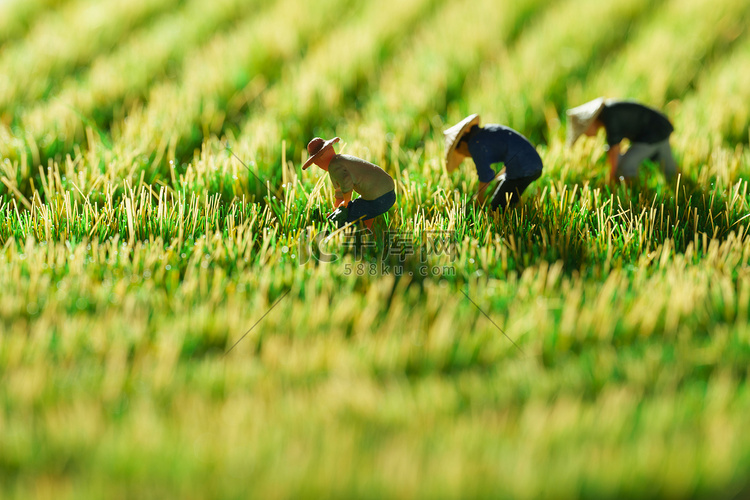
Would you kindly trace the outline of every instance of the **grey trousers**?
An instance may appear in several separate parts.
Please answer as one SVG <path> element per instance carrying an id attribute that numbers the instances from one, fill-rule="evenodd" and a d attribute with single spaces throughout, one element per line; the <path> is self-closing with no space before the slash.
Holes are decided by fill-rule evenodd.
<path id="1" fill-rule="evenodd" d="M 625 154 L 620 155 L 618 164 L 617 173 L 617 177 L 632 178 L 636 176 L 640 165 L 646 160 L 649 159 L 660 163 L 665 176 L 669 180 L 673 178 L 677 172 L 677 168 L 668 139 L 657 143 L 652 144 L 642 143 L 633 143 Z"/>

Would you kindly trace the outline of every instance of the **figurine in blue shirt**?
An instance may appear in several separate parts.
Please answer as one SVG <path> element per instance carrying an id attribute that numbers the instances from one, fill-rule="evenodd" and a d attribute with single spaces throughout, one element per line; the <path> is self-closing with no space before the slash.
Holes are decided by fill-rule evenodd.
<path id="1" fill-rule="evenodd" d="M 505 172 L 499 175 L 499 182 L 490 199 L 492 210 L 517 204 L 524 190 L 535 180 L 541 176 L 543 166 L 541 158 L 534 147 L 523 135 L 508 127 L 495 124 L 479 125 L 480 119 L 479 114 L 472 114 L 444 132 L 446 152 L 446 166 L 449 173 L 456 169 L 465 157 L 471 157 L 475 164 L 479 180 L 477 196 L 480 203 L 485 203 L 487 187 L 497 174 L 491 166 L 496 163 L 503 163 Z"/>

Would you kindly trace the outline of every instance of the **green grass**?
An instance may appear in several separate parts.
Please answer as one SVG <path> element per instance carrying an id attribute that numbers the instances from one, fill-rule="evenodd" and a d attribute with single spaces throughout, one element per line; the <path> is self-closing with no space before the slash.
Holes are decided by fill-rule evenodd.
<path id="1" fill-rule="evenodd" d="M 750 290 L 748 85 L 750 12 L 745 1 L 524 1 L 502 6 L 493 1 L 303 2 L 116 2 L 13 0 L 0 9 L 0 168 L 0 498 L 491 497 L 515 498 L 732 497 L 750 488 L 750 387 Z M 603 136 L 565 148 L 564 110 L 598 94 L 637 99 L 664 109 L 677 127 L 671 140 L 683 175 L 670 184 L 648 163 L 632 187 L 607 184 Z M 544 176 L 527 189 L 521 207 L 493 215 L 472 203 L 477 180 L 470 161 L 450 176 L 443 168 L 442 129 L 473 111 L 486 123 L 503 122 L 533 139 L 545 163 Z M 321 169 L 300 170 L 309 138 L 342 136 L 339 149 L 382 165 L 397 181 L 398 204 L 374 225 L 378 239 L 359 244 L 339 233 L 317 247 L 334 194 Z M 321 251 L 337 255 L 335 262 L 319 261 Z"/>

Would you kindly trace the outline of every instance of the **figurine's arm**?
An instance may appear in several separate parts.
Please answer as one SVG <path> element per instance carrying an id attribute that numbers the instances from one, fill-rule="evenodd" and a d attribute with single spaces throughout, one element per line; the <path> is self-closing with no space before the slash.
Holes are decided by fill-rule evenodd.
<path id="1" fill-rule="evenodd" d="M 337 203 L 337 207 L 342 205 L 347 206 L 351 201 L 352 191 L 347 192 L 349 193 L 343 193 L 343 198 L 339 203 L 338 199 L 336 200 L 338 204 Z"/>
<path id="2" fill-rule="evenodd" d="M 489 186 L 496 177 L 496 173 L 492 167 L 491 160 L 486 155 L 483 148 L 474 149 L 471 156 L 475 164 L 479 182 L 476 195 L 477 201 L 483 205 L 488 194 Z"/>
<path id="3" fill-rule="evenodd" d="M 336 208 L 341 205 L 341 204 L 344 200 L 344 197 L 342 192 L 341 191 L 340 187 L 337 186 L 335 189 L 335 197 L 334 208 Z"/>
<path id="4" fill-rule="evenodd" d="M 479 182 L 479 185 L 477 194 L 477 198 L 480 204 L 484 204 L 487 194 L 487 189 L 490 183 L 491 182 Z"/>
<path id="5" fill-rule="evenodd" d="M 619 161 L 620 149 L 620 143 L 613 145 L 609 146 L 608 155 L 608 160 L 610 167 L 610 181 L 614 183 L 617 179 L 616 175 Z"/>
<path id="6" fill-rule="evenodd" d="M 350 174 L 347 169 L 340 166 L 331 164 L 329 167 L 329 173 L 335 188 L 335 206 L 336 208 L 343 204 L 343 205 L 347 206 L 351 200 L 353 185 L 353 181 Z"/>

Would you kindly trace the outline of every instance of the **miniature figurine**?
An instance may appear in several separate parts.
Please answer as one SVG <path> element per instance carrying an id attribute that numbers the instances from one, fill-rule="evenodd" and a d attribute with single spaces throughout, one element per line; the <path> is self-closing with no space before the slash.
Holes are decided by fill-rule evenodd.
<path id="1" fill-rule="evenodd" d="M 479 180 L 477 195 L 478 201 L 483 204 L 486 198 L 486 190 L 496 176 L 491 164 L 503 162 L 504 170 L 499 176 L 499 182 L 491 198 L 491 207 L 493 211 L 500 207 L 504 209 L 509 205 L 515 205 L 523 192 L 532 182 L 541 176 L 543 166 L 541 158 L 534 147 L 523 135 L 508 127 L 495 124 L 480 125 L 480 118 L 478 114 L 472 114 L 444 132 L 446 152 L 446 168 L 449 173 L 455 170 L 461 163 L 465 157 L 471 157 L 475 164 Z"/>
<path id="2" fill-rule="evenodd" d="M 636 102 L 611 100 L 601 97 L 567 111 L 568 120 L 567 139 L 568 145 L 572 146 L 581 135 L 596 136 L 600 128 L 605 128 L 611 180 L 629 180 L 637 176 L 638 168 L 647 159 L 659 162 L 668 181 L 679 173 L 668 140 L 674 128 L 667 117 L 658 111 Z M 620 154 L 620 144 L 626 137 L 631 143 L 626 153 Z"/>
<path id="3" fill-rule="evenodd" d="M 303 171 L 313 163 L 328 172 L 335 189 L 335 210 L 327 217 L 341 228 L 344 224 L 362 220 L 367 228 L 371 230 L 375 217 L 385 213 L 394 205 L 396 199 L 394 179 L 380 167 L 364 160 L 350 155 L 336 154 L 332 145 L 340 141 L 339 136 L 327 141 L 317 137 L 309 142 L 307 146 L 309 157 L 302 167 Z M 361 196 L 352 201 L 351 197 L 354 190 Z"/>

